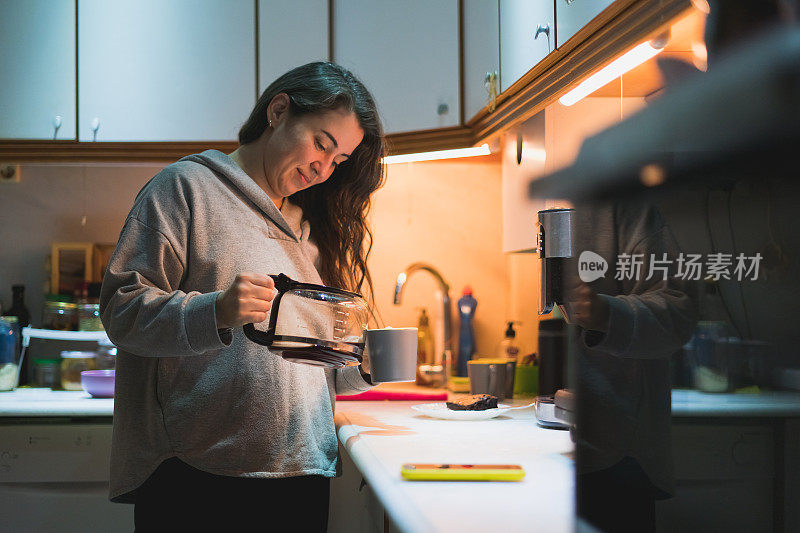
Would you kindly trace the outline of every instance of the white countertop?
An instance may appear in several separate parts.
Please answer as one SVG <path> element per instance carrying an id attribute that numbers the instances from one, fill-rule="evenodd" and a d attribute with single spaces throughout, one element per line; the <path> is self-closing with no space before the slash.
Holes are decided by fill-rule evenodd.
<path id="1" fill-rule="evenodd" d="M 705 393 L 694 390 L 681 390 L 677 389 L 672 391 L 672 416 L 677 417 L 704 417 L 709 416 L 732 417 L 800 416 L 800 392 L 763 392 L 759 394 L 725 394 Z M 13 391 L 0 392 L 0 417 L 23 416 L 113 416 L 113 398 L 94 398 L 82 391 L 53 391 L 47 388 L 21 388 Z M 351 402 L 341 402 L 337 404 L 342 408 Z M 432 389 L 419 389 L 430 393 Z M 522 401 L 529 403 L 532 399 Z"/>
<path id="2" fill-rule="evenodd" d="M 94 398 L 84 391 L 54 391 L 48 388 L 20 388 L 13 391 L 0 392 L 0 417 L 44 417 L 53 416 L 76 417 L 109 417 L 113 415 L 113 398 Z"/>
<path id="3" fill-rule="evenodd" d="M 397 527 L 406 532 L 453 531 L 468 532 L 500 531 L 504 532 L 527 531 L 568 532 L 574 529 L 574 466 L 571 457 L 573 446 L 568 431 L 543 429 L 536 425 L 533 408 L 511 411 L 496 418 L 482 421 L 454 421 L 429 418 L 411 409 L 418 401 L 350 401 L 337 403 L 336 423 L 339 439 Z M 402 463 L 511 463 L 521 465 L 527 474 L 521 482 L 446 482 L 406 481 L 399 476 Z M 526 405 L 529 400 L 514 400 L 512 405 Z"/>
<path id="4" fill-rule="evenodd" d="M 672 417 L 795 417 L 800 416 L 800 393 L 780 391 L 753 394 L 731 393 L 727 394 L 713 393 L 706 393 L 695 390 L 674 389 L 671 394 Z"/>

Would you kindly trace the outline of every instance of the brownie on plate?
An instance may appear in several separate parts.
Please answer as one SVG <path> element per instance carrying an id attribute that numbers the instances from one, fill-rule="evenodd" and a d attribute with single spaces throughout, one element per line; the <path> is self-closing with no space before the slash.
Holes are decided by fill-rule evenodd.
<path id="1" fill-rule="evenodd" d="M 451 410 L 470 410 L 479 411 L 498 407 L 498 398 L 495 396 L 487 394 L 477 394 L 475 395 L 469 396 L 453 402 L 448 401 L 446 404 L 447 408 Z"/>

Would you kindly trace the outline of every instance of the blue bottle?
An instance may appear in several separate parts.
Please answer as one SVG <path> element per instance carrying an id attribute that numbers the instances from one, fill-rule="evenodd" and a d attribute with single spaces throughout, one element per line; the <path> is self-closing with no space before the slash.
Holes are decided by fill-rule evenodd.
<path id="1" fill-rule="evenodd" d="M 460 323 L 456 375 L 462 377 L 468 376 L 467 366 L 469 360 L 471 360 L 476 350 L 473 323 L 474 316 L 477 305 L 477 301 L 472 295 L 472 288 L 468 286 L 463 289 L 462 297 L 457 301 Z"/>

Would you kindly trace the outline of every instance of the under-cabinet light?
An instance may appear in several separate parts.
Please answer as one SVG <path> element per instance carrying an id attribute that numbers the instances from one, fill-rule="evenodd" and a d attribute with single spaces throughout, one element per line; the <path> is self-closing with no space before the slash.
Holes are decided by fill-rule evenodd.
<path id="1" fill-rule="evenodd" d="M 387 156 L 383 158 L 383 164 L 403 163 L 444 159 L 491 155 L 488 143 L 475 147 L 425 152 Z"/>
<path id="2" fill-rule="evenodd" d="M 569 106 L 574 104 L 603 86 L 653 57 L 663 50 L 663 47 L 657 48 L 652 45 L 650 40 L 638 45 L 584 80 L 573 89 L 560 98 L 559 102 L 565 106 Z"/>

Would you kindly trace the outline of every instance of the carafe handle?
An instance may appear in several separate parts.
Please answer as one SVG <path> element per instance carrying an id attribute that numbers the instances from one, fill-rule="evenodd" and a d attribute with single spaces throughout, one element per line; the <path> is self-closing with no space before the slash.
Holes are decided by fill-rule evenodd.
<path id="1" fill-rule="evenodd" d="M 248 339 L 258 344 L 268 347 L 272 345 L 274 334 L 274 328 L 271 328 L 266 331 L 262 331 L 256 330 L 253 323 L 243 325 L 243 331 Z"/>

